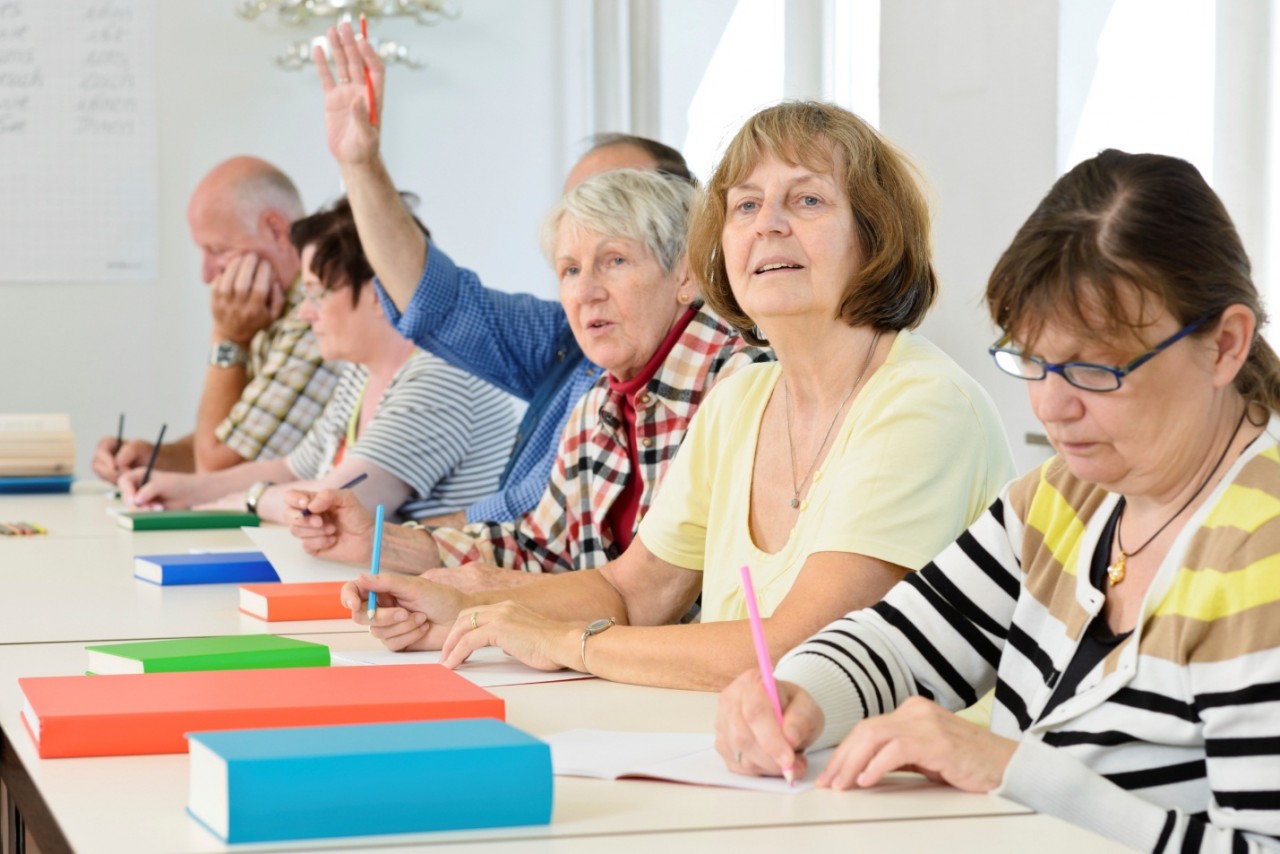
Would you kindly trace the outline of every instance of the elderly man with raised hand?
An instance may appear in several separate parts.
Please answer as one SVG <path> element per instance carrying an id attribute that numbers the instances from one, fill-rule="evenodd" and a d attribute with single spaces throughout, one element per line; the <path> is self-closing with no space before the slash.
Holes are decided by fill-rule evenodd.
<path id="1" fill-rule="evenodd" d="M 315 59 L 325 95 L 325 117 L 329 148 L 340 167 L 386 311 L 400 333 L 428 351 L 529 403 L 498 492 L 458 513 L 433 520 L 437 524 L 459 525 L 479 521 L 510 522 L 535 507 L 548 482 L 561 433 L 573 407 L 602 372 L 582 354 L 558 302 L 522 294 L 514 295 L 484 287 L 474 272 L 456 265 L 444 251 L 424 237 L 407 216 L 379 153 L 381 126 L 370 123 L 365 82 L 366 67 L 372 77 L 377 106 L 383 105 L 384 68 L 376 52 L 346 25 L 329 33 L 336 77 L 318 47 Z M 600 172 L 622 168 L 654 169 L 689 181 L 693 180 L 679 152 L 653 140 L 617 134 L 600 136 L 567 177 L 566 190 Z"/>
<path id="2" fill-rule="evenodd" d="M 304 214 L 301 199 L 292 181 L 274 165 L 257 158 L 238 155 L 219 164 L 200 181 L 191 197 L 186 215 L 192 239 L 202 253 L 202 279 L 210 287 L 211 351 L 193 433 L 161 446 L 156 459 L 157 469 L 188 472 L 221 470 L 252 460 L 281 458 L 294 449 L 323 409 L 336 385 L 336 369 L 323 359 L 308 323 L 297 315 L 304 296 L 299 283 L 300 259 L 289 238 L 291 223 Z M 104 480 L 115 481 L 123 473 L 147 462 L 153 447 L 147 440 L 129 440 L 117 447 L 118 436 L 99 440 L 92 468 Z"/>

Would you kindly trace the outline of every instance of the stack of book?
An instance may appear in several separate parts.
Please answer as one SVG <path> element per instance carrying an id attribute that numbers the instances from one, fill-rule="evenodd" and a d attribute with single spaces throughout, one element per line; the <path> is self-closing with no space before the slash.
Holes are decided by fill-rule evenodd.
<path id="1" fill-rule="evenodd" d="M 0 415 L 0 492 L 68 491 L 75 464 L 75 444 L 68 414 L 31 414 L 27 415 Z"/>

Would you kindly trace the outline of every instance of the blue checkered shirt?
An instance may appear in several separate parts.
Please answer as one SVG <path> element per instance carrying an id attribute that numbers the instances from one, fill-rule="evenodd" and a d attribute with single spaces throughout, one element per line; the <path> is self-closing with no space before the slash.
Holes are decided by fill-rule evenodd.
<path id="1" fill-rule="evenodd" d="M 511 522 L 533 508 L 546 489 L 564 425 L 577 402 L 601 375 L 601 369 L 588 361 L 574 340 L 560 303 L 524 294 L 509 294 L 484 287 L 475 273 L 457 265 L 432 242 L 420 283 L 402 315 L 377 280 L 377 290 L 386 314 L 399 333 L 427 351 L 531 404 L 521 423 L 514 452 L 498 492 L 467 507 L 467 521 Z"/>

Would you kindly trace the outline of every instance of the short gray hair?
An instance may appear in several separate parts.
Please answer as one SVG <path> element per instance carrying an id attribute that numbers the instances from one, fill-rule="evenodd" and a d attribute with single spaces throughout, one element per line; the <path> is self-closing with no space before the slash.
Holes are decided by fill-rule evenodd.
<path id="1" fill-rule="evenodd" d="M 291 222 L 301 219 L 306 213 L 297 186 L 281 171 L 264 163 L 263 168 L 256 170 L 234 186 L 233 197 L 237 212 L 244 226 L 250 234 L 256 232 L 259 218 L 268 210 L 278 211 Z"/>
<path id="2" fill-rule="evenodd" d="M 690 183 L 650 170 L 620 169 L 599 174 L 581 183 L 565 194 L 546 216 L 541 227 L 540 240 L 545 257 L 554 267 L 557 236 L 562 221 L 567 218 L 580 227 L 606 235 L 631 239 L 643 245 L 659 262 L 665 272 L 671 272 L 684 255 L 687 242 L 688 219 L 695 192 Z"/>

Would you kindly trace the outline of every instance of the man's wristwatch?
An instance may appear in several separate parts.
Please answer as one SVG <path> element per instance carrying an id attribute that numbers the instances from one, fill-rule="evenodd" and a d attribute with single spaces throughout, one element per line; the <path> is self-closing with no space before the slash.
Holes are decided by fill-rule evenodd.
<path id="1" fill-rule="evenodd" d="M 582 672 L 587 673 L 591 673 L 587 666 L 586 653 L 587 640 L 591 637 L 601 633 L 612 627 L 615 623 L 615 619 L 610 617 L 596 620 L 587 625 L 581 637 L 581 652 Z"/>
<path id="2" fill-rule="evenodd" d="M 220 341 L 215 344 L 211 350 L 209 360 L 209 365 L 224 368 L 247 364 L 247 352 L 239 345 L 230 341 Z"/>
<path id="3" fill-rule="evenodd" d="M 274 484 L 269 481 L 260 481 L 251 485 L 245 492 L 245 504 L 247 511 L 255 515 L 258 515 L 258 504 L 266 490 Z"/>

